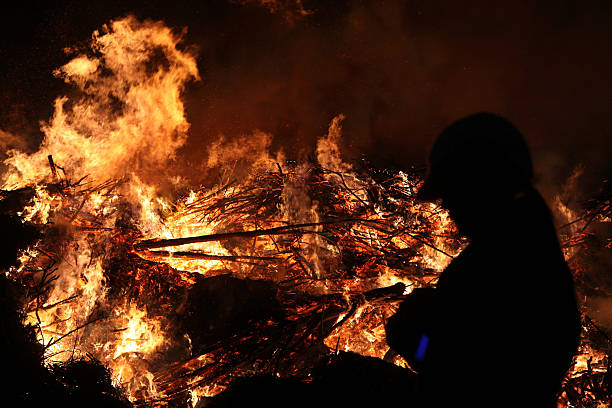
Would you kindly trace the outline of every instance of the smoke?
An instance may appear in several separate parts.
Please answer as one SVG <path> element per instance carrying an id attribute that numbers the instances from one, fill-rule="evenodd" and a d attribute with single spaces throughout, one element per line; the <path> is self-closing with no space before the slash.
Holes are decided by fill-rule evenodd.
<path id="1" fill-rule="evenodd" d="M 231 2 L 246 6 L 258 6 L 266 8 L 270 13 L 282 15 L 288 23 L 293 24 L 298 20 L 314 13 L 314 12 L 305 8 L 302 0 L 230 0 Z"/>
<path id="2" fill-rule="evenodd" d="M 479 1 L 443 4 L 439 2 L 304 2 L 303 7 L 313 13 L 289 23 L 280 14 L 258 12 L 251 2 L 241 8 L 223 9 L 220 20 L 206 19 L 192 32 L 194 41 L 204 45 L 200 62 L 206 80 L 202 87 L 188 92 L 188 111 L 193 127 L 185 152 L 191 163 L 198 167 L 198 147 L 205 146 L 220 133 L 232 137 L 257 129 L 273 135 L 272 147 L 282 146 L 291 159 L 312 151 L 330 120 L 340 112 L 345 113 L 343 155 L 352 160 L 364 155 L 377 166 L 402 168 L 425 162 L 430 145 L 443 128 L 460 117 L 478 111 L 491 111 L 507 117 L 524 133 L 535 157 L 536 165 L 552 156 L 557 158 L 557 167 L 539 166 L 540 177 L 560 185 L 578 163 L 589 163 L 586 176 L 600 179 L 610 166 L 594 146 L 610 150 L 605 139 L 612 129 L 605 89 L 609 89 L 612 60 L 605 49 L 611 34 L 603 17 L 608 11 L 572 2 L 540 8 L 522 1 L 504 4 Z"/>
<path id="3" fill-rule="evenodd" d="M 209 146 L 206 164 L 208 170 L 217 168 L 227 173 L 231 173 L 234 178 L 241 179 L 255 173 L 263 171 L 277 171 L 277 163 L 283 163 L 284 160 L 282 152 L 278 152 L 274 158 L 271 154 L 270 147 L 272 139 L 272 135 L 259 131 L 255 131 L 248 135 L 228 139 L 222 135 Z"/>
<path id="4" fill-rule="evenodd" d="M 601 326 L 608 334 L 612 333 L 612 298 L 608 296 L 608 297 L 603 296 L 601 297 L 595 297 L 591 300 L 591 304 L 590 311 L 593 317 Z"/>
<path id="5" fill-rule="evenodd" d="M 10 132 L 0 129 L 0 154 L 5 154 L 5 152 L 16 149 L 19 150 L 26 150 L 28 147 L 24 138 Z"/>

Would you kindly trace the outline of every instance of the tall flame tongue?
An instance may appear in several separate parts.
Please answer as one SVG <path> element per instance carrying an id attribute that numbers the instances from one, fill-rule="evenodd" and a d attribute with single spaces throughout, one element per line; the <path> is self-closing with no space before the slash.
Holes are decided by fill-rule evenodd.
<path id="1" fill-rule="evenodd" d="M 47 159 L 49 154 L 72 176 L 87 175 L 97 182 L 155 169 L 160 170 L 173 157 L 177 149 L 185 142 L 189 125 L 185 118 L 181 94 L 186 82 L 199 77 L 194 56 L 177 48 L 181 38 L 159 22 L 140 22 L 132 16 L 112 22 L 100 32 L 94 31 L 90 55 L 80 55 L 56 71 L 55 75 L 78 88 L 77 96 L 66 96 L 56 99 L 54 117 L 42 127 L 44 139 L 38 152 L 31 155 L 12 150 L 6 163 L 11 167 L 4 180 L 4 188 L 17 188 L 49 179 Z"/>
<path id="2" fill-rule="evenodd" d="M 27 320 L 39 327 L 39 338 L 46 346 L 48 361 L 62 361 L 90 352 L 111 367 L 116 382 L 125 387 L 130 395 L 150 394 L 154 389 L 146 365 L 139 361 L 155 354 L 166 341 L 158 318 L 149 316 L 143 302 L 109 300 L 109 276 L 105 270 L 117 249 L 110 232 L 124 215 L 127 199 L 131 225 L 140 223 L 147 231 L 157 226 L 155 188 L 142 184 L 138 178 L 154 170 L 161 171 L 185 142 L 189 125 L 185 118 L 181 93 L 187 81 L 199 79 L 195 57 L 179 48 L 181 37 L 160 22 L 141 21 L 130 16 L 114 21 L 94 33 L 89 52 L 77 56 L 56 71 L 55 75 L 77 88 L 74 93 L 56 99 L 54 116 L 42 126 L 44 138 L 37 153 L 29 154 L 14 150 L 8 152 L 2 190 L 35 186 L 33 201 L 20 213 L 25 221 L 52 225 L 51 233 L 59 239 L 54 243 L 42 242 L 23 256 L 20 273 L 44 290 L 28 308 L 32 311 Z"/>

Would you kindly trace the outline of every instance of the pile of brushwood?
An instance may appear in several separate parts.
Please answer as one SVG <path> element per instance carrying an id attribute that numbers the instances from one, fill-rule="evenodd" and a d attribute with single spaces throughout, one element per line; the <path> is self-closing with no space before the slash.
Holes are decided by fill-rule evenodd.
<path id="1" fill-rule="evenodd" d="M 32 407 L 48 406 L 55 407 L 81 407 L 85 405 L 95 407 L 130 407 L 129 403 L 111 383 L 109 371 L 94 358 L 71 359 L 65 363 L 48 366 L 44 364 L 45 347 L 37 341 L 35 328 L 24 324 L 23 301 L 26 296 L 23 286 L 9 280 L 3 272 L 0 277 L 0 366 L 4 372 L 1 385 L 0 402 L 1 406 Z M 12 240 L 6 240 L 0 250 L 0 270 L 5 271 L 17 264 L 17 255 L 20 250 L 33 243 L 41 237 L 40 231 L 31 225 L 23 224 L 19 218 L 9 210 L 14 203 L 9 200 L 0 201 L 0 230 Z M 23 190 L 9 196 L 13 199 L 17 199 L 19 195 L 27 195 L 29 191 Z"/>
<path id="2" fill-rule="evenodd" d="M 570 406 L 580 408 L 612 406 L 612 326 L 605 316 L 609 314 L 609 310 L 601 310 L 612 302 L 612 236 L 612 187 L 607 180 L 602 183 L 599 191 L 592 197 L 580 203 L 582 208 L 575 219 L 559 228 L 562 246 L 568 253 L 568 262 L 574 273 L 577 295 L 582 304 L 583 316 L 583 327 L 579 352 L 579 359 L 583 363 L 574 367 L 563 383 L 560 400 Z M 596 316 L 602 316 L 602 322 L 596 321 Z"/>
<path id="3" fill-rule="evenodd" d="M 155 382 L 163 398 L 145 402 L 183 406 L 189 397 L 188 389 L 211 384 L 230 388 L 211 401 L 204 398 L 201 402 L 219 406 L 230 406 L 267 395 L 265 402 L 272 406 L 290 403 L 324 403 L 322 395 L 332 395 L 332 403 L 353 403 L 357 405 L 397 401 L 414 383 L 414 373 L 381 360 L 343 353 L 325 346 L 323 340 L 353 317 L 365 305 L 371 306 L 379 322 L 403 299 L 404 283 L 380 287 L 376 279 L 389 271 L 419 287 L 435 283 L 435 272 L 422 267 L 420 256 L 424 248 L 447 255 L 465 243 L 455 235 L 435 236 L 434 220 L 441 210 L 415 211 L 414 191 L 421 177 L 417 171 L 400 176 L 383 170 L 361 178 L 313 166 L 304 174 L 279 167 L 279 171 L 252 176 L 248 185 L 227 181 L 211 192 L 201 192 L 196 201 L 176 206 L 176 211 L 192 214 L 218 226 L 214 234 L 182 240 L 142 240 L 129 209 L 122 209 L 114 231 L 108 231 L 113 255 L 103 259 L 110 297 L 128 296 L 146 304 L 150 312 L 174 320 L 175 338 L 189 334 L 190 357 L 182 356 L 156 372 Z M 130 404 L 111 386 L 108 372 L 91 357 L 48 367 L 43 364 L 44 347 L 36 341 L 35 328 L 24 326 L 23 305 L 44 305 L 44 286 L 37 291 L 32 282 L 9 281 L 2 276 L 2 320 L 6 326 L 1 337 L 12 378 L 9 389 L 25 406 L 52 401 L 67 406 L 94 401 L 106 406 L 126 406 Z M 565 380 L 562 397 L 575 407 L 590 407 L 593 401 L 609 402 L 610 378 L 610 339 L 605 330 L 585 316 L 583 344 L 607 356 Z M 561 235 L 564 246 L 578 248 L 570 262 L 577 270 L 578 293 L 588 295 L 594 290 L 583 254 L 610 251 L 610 237 L 590 232 L 592 224 L 610 218 L 610 194 L 605 190 L 584 206 L 583 228 Z M 38 240 L 42 249 L 55 229 L 23 222 L 17 216 L 34 194 L 32 188 L 3 192 L 0 202 L 3 230 L 10 231 L 14 245 L 3 247 L 3 271 L 16 264 L 18 251 Z M 80 226 L 78 233 L 105 229 L 90 215 L 82 212 L 85 194 L 92 189 L 78 188 L 80 182 L 64 182 L 46 187 L 51 194 L 60 194 L 74 204 L 64 217 Z M 189 260 L 220 260 L 222 265 L 205 277 L 175 270 L 163 262 L 170 257 Z M 298 198 L 303 188 L 318 217 L 307 211 L 288 213 L 290 220 L 279 221 L 279 207 L 291 205 L 288 189 Z M 208 254 L 196 251 L 168 252 L 167 247 L 189 243 L 219 241 L 230 255 Z M 53 284 L 52 268 L 47 277 L 36 284 L 46 286 Z M 110 191 L 119 181 L 100 187 Z M 443 239 L 446 248 L 437 245 Z M 324 293 L 315 289 L 326 286 Z"/>

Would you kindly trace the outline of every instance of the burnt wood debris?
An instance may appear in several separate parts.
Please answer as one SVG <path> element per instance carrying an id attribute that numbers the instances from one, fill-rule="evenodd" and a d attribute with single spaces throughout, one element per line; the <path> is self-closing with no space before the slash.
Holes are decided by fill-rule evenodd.
<path id="1" fill-rule="evenodd" d="M 320 219 L 292 223 L 276 219 L 285 185 L 296 182 L 296 168 L 290 167 L 255 175 L 245 185 L 229 178 L 180 210 L 208 216 L 223 227 L 209 235 L 160 240 L 145 239 L 133 223 L 138 217 L 130 206 L 117 206 L 118 220 L 111 229 L 100 218 L 108 215 L 85 213 L 83 204 L 94 191 L 110 198 L 126 180 L 112 180 L 96 186 L 85 177 L 73 181 L 50 156 L 49 163 L 53 181 L 42 187 L 64 203 L 54 219 L 62 222 L 21 221 L 19 214 L 35 195 L 34 187 L 0 192 L 0 219 L 5 242 L 2 247 L 2 267 L 1 288 L 3 365 L 6 374 L 1 399 L 16 398 L 20 406 L 79 406 L 83 404 L 113 407 L 142 406 L 186 406 L 192 388 L 209 384 L 227 390 L 212 398 L 200 397 L 210 407 L 238 406 L 259 401 L 269 406 L 353 404 L 357 406 L 402 402 L 415 382 L 415 373 L 408 367 L 397 367 L 392 351 L 381 359 L 343 352 L 339 331 L 359 313 L 382 325 L 404 298 L 407 285 L 417 288 L 433 286 L 438 273 L 426 265 L 421 254 L 426 250 L 447 258 L 463 248 L 465 241 L 450 229 L 440 233 L 433 223 L 441 208 L 416 211 L 415 191 L 423 176 L 420 168 L 401 173 L 363 168 L 358 176 L 331 171 L 312 163 L 303 181 L 312 201 L 316 202 Z M 71 358 L 62 363 L 51 363 L 45 350 L 65 337 L 86 332 L 89 326 L 109 318 L 114 302 L 128 298 L 147 307 L 150 314 L 167 320 L 171 346 L 155 361 L 146 363 L 155 375 L 158 396 L 154 401 L 146 397 L 130 402 L 111 383 L 109 371 L 91 355 Z M 75 301 L 72 297 L 48 304 L 48 292 L 58 278 L 55 266 L 76 234 L 86 239 L 95 254 L 98 245 L 113 247 L 103 259 L 108 304 L 96 305 L 91 316 L 73 331 L 41 340 L 36 324 L 24 324 L 25 316 Z M 588 254 L 610 251 L 612 237 L 590 228 L 599 219 L 612 217 L 610 186 L 605 182 L 601 192 L 583 204 L 579 218 L 559 228 L 563 248 L 574 248 L 575 256 L 567 261 L 574 272 L 579 297 L 590 296 L 600 288 L 593 282 Z M 608 332 L 584 313 L 581 353 L 597 352 L 605 358 L 586 361 L 584 367 L 567 375 L 559 398 L 574 407 L 591 407 L 594 402 L 610 402 L 610 354 L 612 343 Z M 221 261 L 205 275 L 182 271 L 168 266 L 167 259 Z M 231 255 L 220 255 L 172 248 L 186 243 L 218 241 Z M 14 273 L 20 252 L 35 244 L 41 255 L 37 266 Z M 319 240 L 317 264 L 312 256 L 313 246 L 305 244 L 305 238 Z M 381 284 L 378 278 L 390 270 L 399 280 Z"/>

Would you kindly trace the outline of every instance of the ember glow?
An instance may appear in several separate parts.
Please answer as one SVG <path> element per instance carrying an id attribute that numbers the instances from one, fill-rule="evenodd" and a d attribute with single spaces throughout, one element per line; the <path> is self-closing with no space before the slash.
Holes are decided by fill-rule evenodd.
<path id="1" fill-rule="evenodd" d="M 9 191 L 27 190 L 31 197 L 19 213 L 23 222 L 38 226 L 45 237 L 22 253 L 20 266 L 9 271 L 10 277 L 28 287 L 27 323 L 35 325 L 49 364 L 92 354 L 112 371 L 113 381 L 132 401 L 152 405 L 182 399 L 194 407 L 202 397 L 215 395 L 230 385 L 232 376 L 247 373 L 273 372 L 283 376 L 303 376 L 313 363 L 310 351 L 315 344 L 326 346 L 318 355 L 343 350 L 383 359 L 388 352 L 383 324 L 411 289 L 434 284 L 439 273 L 465 245 L 445 211 L 434 205 L 414 202 L 414 193 L 420 181 L 417 172 L 359 172 L 341 159 L 342 113 L 331 120 L 328 133 L 319 139 L 311 162 L 295 163 L 269 150 L 273 136 L 259 131 L 240 138 L 218 140 L 208 151 L 208 165 L 219 170 L 219 182 L 204 186 L 184 186 L 181 180 L 167 180 L 163 170 L 172 164 L 178 148 L 184 144 L 189 128 L 180 95 L 189 81 L 200 80 L 194 56 L 180 47 L 181 37 L 160 22 L 142 21 L 129 17 L 114 21 L 94 33 L 90 52 L 78 55 L 54 73 L 78 90 L 77 96 L 57 98 L 54 115 L 42 128 L 45 137 L 37 153 L 10 152 L 1 189 Z M 195 318 L 190 308 L 191 292 L 213 277 L 264 281 L 270 284 L 281 311 L 221 339 L 194 329 L 187 321 Z M 158 192 L 161 182 L 180 186 L 172 200 Z M 574 372 L 586 369 L 587 356 L 600 355 L 586 348 L 578 359 Z M 148 181 L 156 171 L 159 185 Z M 588 364 L 603 364 L 604 356 Z M 397 357 L 393 362 L 405 366 Z"/>

